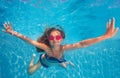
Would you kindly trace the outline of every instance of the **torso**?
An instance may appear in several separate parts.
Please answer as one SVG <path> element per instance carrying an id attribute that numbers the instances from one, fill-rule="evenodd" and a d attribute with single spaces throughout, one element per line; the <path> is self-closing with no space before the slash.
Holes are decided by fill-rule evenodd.
<path id="1" fill-rule="evenodd" d="M 63 56 L 63 52 L 64 52 L 62 48 L 62 45 L 61 48 L 59 51 L 54 51 L 51 49 L 50 48 L 47 52 L 46 50 L 46 53 L 48 56 L 58 58 L 58 59 L 62 57 Z"/>

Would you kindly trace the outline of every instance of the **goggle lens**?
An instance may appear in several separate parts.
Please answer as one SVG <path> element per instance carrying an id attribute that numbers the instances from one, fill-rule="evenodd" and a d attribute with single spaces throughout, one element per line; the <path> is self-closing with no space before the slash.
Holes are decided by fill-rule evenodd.
<path id="1" fill-rule="evenodd" d="M 53 39 L 59 40 L 63 37 L 59 35 L 58 35 L 54 37 L 52 36 L 48 36 L 50 37 L 47 39 L 51 40 L 55 40 Z"/>

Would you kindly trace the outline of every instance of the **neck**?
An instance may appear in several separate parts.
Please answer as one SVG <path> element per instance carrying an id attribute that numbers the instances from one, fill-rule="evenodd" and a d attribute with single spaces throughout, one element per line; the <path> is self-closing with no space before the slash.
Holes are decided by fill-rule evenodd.
<path id="1" fill-rule="evenodd" d="M 55 51 L 60 51 L 61 46 L 52 46 L 52 50 Z"/>

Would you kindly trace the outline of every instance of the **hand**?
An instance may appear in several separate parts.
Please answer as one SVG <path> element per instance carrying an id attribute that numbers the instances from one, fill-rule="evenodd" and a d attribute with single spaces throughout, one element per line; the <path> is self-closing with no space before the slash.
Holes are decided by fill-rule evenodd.
<path id="1" fill-rule="evenodd" d="M 4 25 L 4 29 L 1 31 L 6 32 L 11 34 L 12 30 L 13 32 L 12 25 L 9 23 L 11 22 L 6 22 L 2 25 Z"/>
<path id="2" fill-rule="evenodd" d="M 114 24 L 115 26 L 115 19 L 113 17 L 111 21 L 110 19 L 107 23 L 107 30 L 104 36 L 107 38 L 110 38 L 114 36 L 117 32 L 119 28 L 115 28 Z"/>

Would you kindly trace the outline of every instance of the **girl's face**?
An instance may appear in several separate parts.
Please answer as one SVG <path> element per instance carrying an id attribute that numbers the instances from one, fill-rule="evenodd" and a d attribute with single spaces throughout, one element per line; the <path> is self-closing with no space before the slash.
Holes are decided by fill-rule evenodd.
<path id="1" fill-rule="evenodd" d="M 50 36 L 48 38 L 51 46 L 59 46 L 61 42 L 63 39 L 60 32 L 56 30 L 53 30 L 50 34 Z"/>

